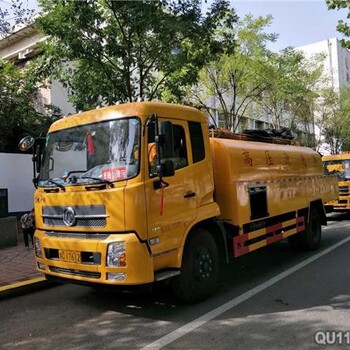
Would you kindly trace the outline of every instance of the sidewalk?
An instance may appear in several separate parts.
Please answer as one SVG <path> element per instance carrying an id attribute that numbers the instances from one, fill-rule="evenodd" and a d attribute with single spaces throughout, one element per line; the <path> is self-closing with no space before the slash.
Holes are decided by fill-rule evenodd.
<path id="1" fill-rule="evenodd" d="M 18 239 L 18 244 L 17 246 L 0 249 L 0 298 L 11 296 L 43 287 L 47 282 L 41 273 L 37 272 L 34 256 L 34 249 L 26 250 L 23 241 L 22 232 L 19 232 Z"/>

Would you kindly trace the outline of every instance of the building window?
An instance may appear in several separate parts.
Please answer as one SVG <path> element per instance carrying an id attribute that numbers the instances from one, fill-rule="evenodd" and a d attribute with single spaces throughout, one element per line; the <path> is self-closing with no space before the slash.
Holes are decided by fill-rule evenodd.
<path id="1" fill-rule="evenodd" d="M 264 130 L 264 122 L 256 120 L 255 123 L 255 129 L 258 130 Z"/>

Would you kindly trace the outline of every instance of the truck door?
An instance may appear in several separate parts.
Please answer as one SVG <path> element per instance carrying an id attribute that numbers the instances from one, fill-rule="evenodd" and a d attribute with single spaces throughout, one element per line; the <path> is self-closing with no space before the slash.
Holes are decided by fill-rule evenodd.
<path id="1" fill-rule="evenodd" d="M 171 177 L 165 177 L 164 180 L 170 185 L 164 188 L 154 189 L 154 183 L 160 179 L 155 174 L 155 166 L 153 157 L 155 156 L 154 141 L 154 132 L 151 127 L 147 129 L 148 133 L 146 150 L 148 150 L 147 158 L 148 170 L 146 166 L 146 197 L 148 221 L 148 236 L 152 252 L 155 258 L 162 257 L 172 254 L 176 255 L 177 250 L 181 244 L 185 230 L 196 217 L 197 213 L 197 203 L 195 189 L 196 184 L 194 180 L 195 173 L 189 163 L 189 142 L 188 123 L 181 121 L 173 120 L 174 144 L 174 158 L 170 159 L 174 162 L 175 175 Z"/>

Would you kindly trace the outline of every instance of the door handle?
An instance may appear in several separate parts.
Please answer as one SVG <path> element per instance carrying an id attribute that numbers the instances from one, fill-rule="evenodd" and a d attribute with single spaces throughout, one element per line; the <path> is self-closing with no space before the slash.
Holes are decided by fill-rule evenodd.
<path id="1" fill-rule="evenodd" d="M 196 196 L 196 193 L 194 192 L 189 192 L 185 194 L 184 197 L 185 198 L 191 198 Z"/>

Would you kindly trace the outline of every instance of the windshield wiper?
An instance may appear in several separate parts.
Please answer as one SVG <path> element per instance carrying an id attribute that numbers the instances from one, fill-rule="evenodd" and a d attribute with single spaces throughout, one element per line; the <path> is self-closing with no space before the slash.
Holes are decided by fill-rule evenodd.
<path id="1" fill-rule="evenodd" d="M 47 179 L 46 182 L 51 183 L 55 185 L 64 191 L 66 191 L 66 190 L 65 186 L 57 182 L 52 179 Z"/>
<path id="2" fill-rule="evenodd" d="M 106 184 L 113 188 L 114 187 L 114 183 L 108 180 L 95 177 L 87 176 L 82 176 L 78 178 L 81 179 L 89 179 L 97 181 L 100 183 Z"/>
<path id="3" fill-rule="evenodd" d="M 64 174 L 65 175 L 61 177 L 62 179 L 67 180 L 69 179 L 71 174 L 78 173 L 84 173 L 88 170 L 74 170 L 70 171 Z"/>

